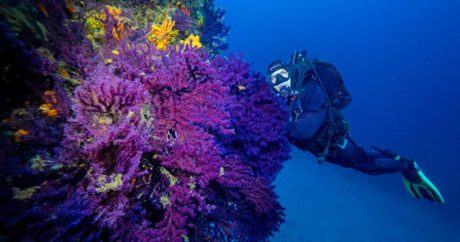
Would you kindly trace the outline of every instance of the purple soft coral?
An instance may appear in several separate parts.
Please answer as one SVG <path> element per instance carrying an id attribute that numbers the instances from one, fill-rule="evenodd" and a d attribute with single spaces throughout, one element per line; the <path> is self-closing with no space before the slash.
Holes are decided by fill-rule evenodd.
<path id="1" fill-rule="evenodd" d="M 8 221 L 2 230 L 11 232 L 11 238 L 26 238 L 18 233 L 19 228 L 36 235 L 42 240 L 54 239 L 59 240 L 130 240 L 143 241 L 264 240 L 275 231 L 283 220 L 283 211 L 271 184 L 289 152 L 284 130 L 287 113 L 260 76 L 249 73 L 249 66 L 238 57 L 211 59 L 208 51 L 187 46 L 172 46 L 163 51 L 148 43 L 128 38 L 121 38 L 115 42 L 107 42 L 100 48 L 101 60 L 111 60 L 95 65 L 79 62 L 84 73 L 82 83 L 72 94 L 72 111 L 61 112 L 65 122 L 64 136 L 55 150 L 54 168 L 45 169 L 46 177 L 29 202 L 24 201 L 17 216 L 13 219 L 1 217 L 1 221 Z"/>
<path id="2" fill-rule="evenodd" d="M 228 152 L 234 151 L 237 154 L 252 167 L 257 175 L 264 177 L 272 182 L 282 167 L 282 163 L 289 158 L 289 147 L 286 134 L 287 120 L 287 109 L 285 105 L 273 95 L 273 92 L 260 75 L 249 72 L 249 65 L 242 61 L 242 57 L 232 56 L 228 61 L 222 58 L 218 58 L 214 63 L 216 67 L 222 73 L 226 73 L 220 77 L 231 90 L 231 96 L 233 99 L 230 111 L 232 115 L 232 123 L 237 127 L 235 135 L 227 136 L 223 137 L 223 141 L 226 145 Z"/>
<path id="3" fill-rule="evenodd" d="M 176 28 L 180 31 L 189 31 L 193 23 L 193 19 L 188 15 L 179 9 L 178 8 L 172 18 L 174 22 L 175 20 L 175 28 Z"/>

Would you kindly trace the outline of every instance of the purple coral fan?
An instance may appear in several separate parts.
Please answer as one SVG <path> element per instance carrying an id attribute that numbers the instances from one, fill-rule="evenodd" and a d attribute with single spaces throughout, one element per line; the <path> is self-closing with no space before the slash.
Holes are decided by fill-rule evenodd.
<path id="1" fill-rule="evenodd" d="M 193 19 L 188 15 L 182 11 L 178 9 L 177 9 L 174 14 L 172 19 L 175 21 L 175 28 L 176 28 L 180 31 L 188 31 L 191 27 L 193 23 Z"/>
<path id="2" fill-rule="evenodd" d="M 275 231 L 283 220 L 283 211 L 270 184 L 280 165 L 283 158 L 287 158 L 286 144 L 272 147 L 276 150 L 271 153 L 264 142 L 286 142 L 281 138 L 274 138 L 277 129 L 267 129 L 260 134 L 254 131 L 264 127 L 254 124 L 263 120 L 243 120 L 242 115 L 236 109 L 247 110 L 271 118 L 262 122 L 273 126 L 281 124 L 283 112 L 277 114 L 276 101 L 263 95 L 271 95 L 260 80 L 248 75 L 248 66 L 234 58 L 227 62 L 222 59 L 210 60 L 206 51 L 184 47 L 161 52 L 152 45 L 139 44 L 119 49 L 120 54 L 112 56 L 114 63 L 110 66 L 100 65 L 76 91 L 73 106 L 74 115 L 68 121 L 58 161 L 62 166 L 63 177 L 42 186 L 35 198 L 45 204 L 34 211 L 42 216 L 51 213 L 58 219 L 42 225 L 48 227 L 47 231 L 38 229 L 41 225 L 29 228 L 41 234 L 42 238 L 53 235 L 61 239 L 81 239 L 90 238 L 118 240 L 138 239 L 183 241 L 184 237 L 196 242 L 206 238 L 243 240 L 247 238 L 264 240 Z M 247 84 L 248 92 L 239 97 L 231 94 L 234 83 L 243 82 Z M 273 159 L 275 169 L 265 160 L 256 160 L 255 155 Z M 236 148 L 236 143 L 252 141 L 248 147 Z M 262 96 L 256 96 L 257 90 L 262 90 Z"/>
<path id="3" fill-rule="evenodd" d="M 16 166 L 7 167 L 17 161 L 9 160 L 3 167 L 6 175 L 13 168 L 18 175 L 10 178 L 16 187 L 2 186 L 2 212 L 0 216 L 0 236 L 14 240 L 112 240 L 145 241 L 264 241 L 278 229 L 285 215 L 271 184 L 288 156 L 289 148 L 285 135 L 287 112 L 260 75 L 249 73 L 249 65 L 236 56 L 226 59 L 222 57 L 211 58 L 208 51 L 181 45 L 169 47 L 166 51 L 157 50 L 154 45 L 130 37 L 104 43 L 100 47 L 100 56 L 85 62 L 85 56 L 76 54 L 78 68 L 83 73 L 81 83 L 76 89 L 68 91 L 70 98 L 58 106 L 60 117 L 53 121 L 60 123 L 58 135 L 49 144 L 53 152 L 29 150 L 28 157 L 38 154 L 33 160 L 20 160 Z M 62 88 L 57 81 L 55 91 L 62 96 Z M 40 172 L 30 167 L 27 162 L 35 162 L 32 167 L 40 167 Z M 47 130 L 45 123 L 34 128 Z M 33 178 L 19 184 L 21 177 Z M 98 59 L 106 61 L 92 65 Z M 69 57 L 75 52 L 67 51 Z"/>
<path id="4" fill-rule="evenodd" d="M 281 169 L 284 161 L 290 158 L 289 155 L 290 148 L 286 137 L 288 109 L 279 99 L 275 98 L 271 89 L 266 83 L 263 77 L 256 73 L 249 73 L 249 64 L 244 62 L 241 57 L 234 56 L 226 60 L 218 56 L 214 62 L 215 66 L 224 73 L 221 77 L 226 86 L 230 88 L 230 92 L 232 99 L 231 111 L 232 117 L 232 123 L 237 127 L 235 135 L 227 136 L 223 137 L 222 142 L 226 143 L 227 152 L 233 152 L 237 154 L 250 165 L 258 176 L 264 177 L 272 182 Z"/>

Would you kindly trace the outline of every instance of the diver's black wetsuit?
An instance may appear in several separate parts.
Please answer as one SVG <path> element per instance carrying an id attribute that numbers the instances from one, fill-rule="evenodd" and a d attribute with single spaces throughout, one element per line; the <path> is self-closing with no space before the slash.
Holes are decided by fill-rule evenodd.
<path id="1" fill-rule="evenodd" d="M 344 167 L 350 167 L 368 174 L 375 175 L 387 173 L 403 172 L 408 169 L 409 162 L 402 160 L 398 160 L 391 154 L 375 149 L 364 149 L 355 143 L 351 138 L 348 132 L 348 125 L 340 111 L 351 102 L 351 97 L 345 87 L 340 74 L 332 64 L 323 61 L 313 60 L 310 62 L 315 68 L 317 75 L 312 71 L 303 71 L 304 65 L 295 65 L 293 70 L 292 82 L 301 81 L 301 84 L 297 85 L 299 92 L 298 94 L 290 97 L 288 102 L 291 108 L 291 119 L 288 130 L 288 136 L 291 142 L 299 148 L 310 152 L 319 157 L 323 157 L 326 161 L 337 164 Z M 334 128 L 330 129 L 331 124 Z M 322 87 L 319 81 L 323 83 Z M 327 111 L 329 107 L 331 112 Z M 329 142 L 329 148 L 326 147 Z"/>

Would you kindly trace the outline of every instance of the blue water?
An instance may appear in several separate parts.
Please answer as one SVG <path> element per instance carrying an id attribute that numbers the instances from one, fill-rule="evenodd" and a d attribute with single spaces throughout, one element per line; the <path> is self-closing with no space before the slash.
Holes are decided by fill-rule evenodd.
<path id="1" fill-rule="evenodd" d="M 220 1 L 216 4 L 227 10 L 226 21 L 232 28 L 229 40 L 231 52 L 243 52 L 247 61 L 253 62 L 253 70 L 265 73 L 266 66 L 275 59 L 287 59 L 295 49 L 308 49 L 309 56 L 328 60 L 335 64 L 342 74 L 347 86 L 353 97 L 353 102 L 344 112 L 351 124 L 351 134 L 357 142 L 364 146 L 372 144 L 394 150 L 405 156 L 416 159 L 428 176 L 433 180 L 444 195 L 446 206 L 411 198 L 403 187 L 400 174 L 373 177 L 329 164 L 317 165 L 312 156 L 295 148 L 292 153 L 293 158 L 288 162 L 276 181 L 277 189 L 281 202 L 286 208 L 286 222 L 271 241 L 460 241 L 460 164 L 458 160 L 460 149 L 460 27 L 460 2 L 452 0 L 400 0 L 388 1 L 366 0 L 344 1 L 335 0 L 309 1 L 296 0 L 290 1 Z"/>

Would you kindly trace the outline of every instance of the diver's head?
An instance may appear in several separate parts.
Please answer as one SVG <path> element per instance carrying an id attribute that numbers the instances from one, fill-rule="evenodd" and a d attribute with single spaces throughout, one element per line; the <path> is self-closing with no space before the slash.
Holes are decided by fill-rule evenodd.
<path id="1" fill-rule="evenodd" d="M 290 70 L 289 65 L 279 60 L 278 60 L 271 63 L 268 68 L 267 74 L 267 78 L 275 91 L 279 93 L 285 92 L 291 89 L 291 75 L 289 72 Z"/>

